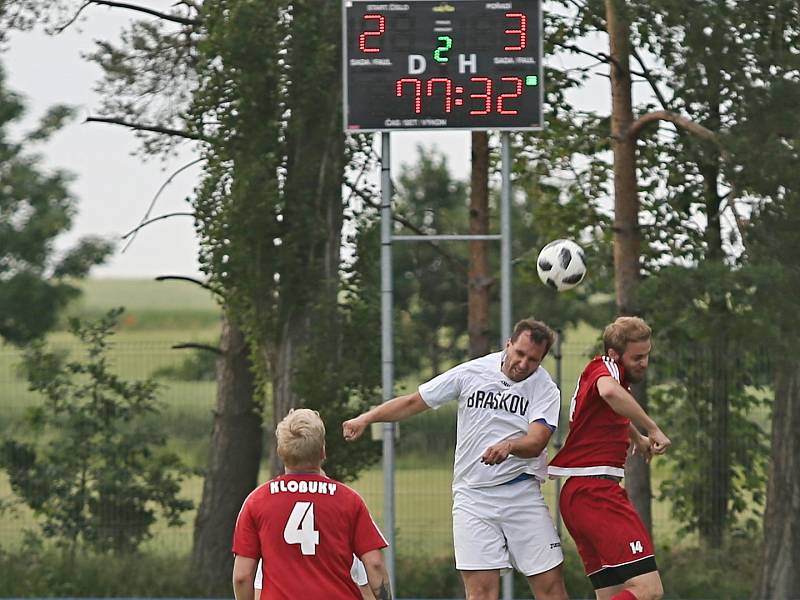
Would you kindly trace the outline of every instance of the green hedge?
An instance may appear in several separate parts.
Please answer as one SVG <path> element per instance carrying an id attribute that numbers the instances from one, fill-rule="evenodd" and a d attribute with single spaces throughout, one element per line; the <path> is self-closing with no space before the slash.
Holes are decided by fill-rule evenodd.
<path id="1" fill-rule="evenodd" d="M 185 556 L 169 558 L 140 555 L 116 558 L 90 555 L 80 555 L 72 559 L 54 550 L 45 549 L 34 541 L 16 553 L 0 552 L 0 597 L 232 597 L 230 582 L 221 582 L 218 589 L 198 589 L 189 571 L 189 559 Z M 760 542 L 750 539 L 738 539 L 717 550 L 659 548 L 657 554 L 665 589 L 665 599 L 694 599 L 743 600 L 749 598 L 759 568 Z M 397 559 L 396 594 L 397 598 L 464 598 L 463 587 L 451 556 L 437 558 L 404 556 Z M 570 598 L 594 598 L 594 593 L 573 547 L 569 543 L 565 548 L 566 555 L 564 574 Z M 515 578 L 515 597 L 522 598 L 531 597 L 524 577 L 517 574 Z"/>

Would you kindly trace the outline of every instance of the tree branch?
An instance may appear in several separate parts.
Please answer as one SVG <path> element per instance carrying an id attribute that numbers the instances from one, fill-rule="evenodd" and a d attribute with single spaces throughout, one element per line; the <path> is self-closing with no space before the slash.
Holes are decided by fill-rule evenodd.
<path id="1" fill-rule="evenodd" d="M 559 43 L 555 43 L 554 45 L 568 51 L 578 54 L 586 55 L 595 59 L 600 63 L 609 64 L 613 64 L 619 68 L 618 62 L 610 56 L 604 53 L 594 53 L 572 45 Z"/>
<path id="2" fill-rule="evenodd" d="M 718 136 L 712 131 L 697 123 L 670 111 L 652 111 L 641 116 L 632 123 L 625 135 L 630 139 L 634 140 L 638 137 L 643 129 L 650 123 L 661 121 L 668 121 L 672 123 L 676 126 L 702 139 L 719 144 Z"/>
<path id="3" fill-rule="evenodd" d="M 204 344 L 194 343 L 182 343 L 178 344 L 175 344 L 170 347 L 173 349 L 197 349 L 209 351 L 219 355 L 223 355 L 223 352 L 220 348 Z"/>
<path id="4" fill-rule="evenodd" d="M 426 243 L 430 244 L 434 250 L 438 253 L 461 273 L 467 274 L 467 269 L 464 264 L 451 254 L 446 251 L 433 241 L 427 241 Z M 392 220 L 399 223 L 421 236 L 420 241 L 425 242 L 424 238 L 426 234 L 425 231 L 420 228 L 413 223 L 401 216 L 393 212 L 392 215 Z M 372 198 L 360 193 L 360 191 L 354 190 L 352 191 L 361 198 L 365 202 L 374 208 L 380 210 L 380 205 L 374 202 Z"/>
<path id="5" fill-rule="evenodd" d="M 145 131 L 200 141 L 207 140 L 202 136 L 183 131 L 157 126 L 151 126 L 128 122 L 122 119 L 102 117 L 94 117 L 90 116 L 85 119 L 85 123 L 95 122 L 119 125 L 141 131 Z"/>
<path id="6" fill-rule="evenodd" d="M 183 25 L 194 26 L 202 24 L 200 20 L 191 19 L 160 12 L 149 8 L 127 3 L 104 0 L 88 0 L 89 4 L 108 6 L 114 8 L 122 8 L 145 13 L 161 19 L 178 23 Z"/>
<path id="7" fill-rule="evenodd" d="M 161 281 L 176 280 L 190 282 L 195 284 L 213 293 L 217 294 L 217 290 L 216 290 L 208 283 L 195 278 L 186 276 L 170 275 L 166 275 L 162 276 L 158 276 L 154 279 L 157 281 Z"/>
<path id="8" fill-rule="evenodd" d="M 188 168 L 204 160 L 204 158 L 202 157 L 189 162 L 184 165 L 170 175 L 168 179 L 162 184 L 152 200 L 140 222 L 141 224 L 148 220 L 158 198 L 163 191 L 173 180 L 176 176 Z M 122 250 L 123 254 L 133 242 L 136 236 L 134 234 Z"/>
<path id="9" fill-rule="evenodd" d="M 62 33 L 77 20 L 85 8 L 91 4 L 91 0 L 86 0 L 78 9 L 72 17 L 64 24 L 55 28 L 55 33 L 58 34 Z"/>
<path id="10" fill-rule="evenodd" d="M 638 74 L 648 81 L 653 92 L 664 110 L 672 110 L 669 102 L 663 95 L 649 69 L 636 49 L 632 49 L 632 55 L 640 66 L 643 72 L 636 74 Z"/>
<path id="11" fill-rule="evenodd" d="M 158 216 L 141 223 L 135 228 L 122 236 L 123 240 L 134 234 L 139 230 L 148 225 L 154 222 L 175 216 L 189 216 L 194 217 L 196 213 L 190 212 L 174 212 Z"/>

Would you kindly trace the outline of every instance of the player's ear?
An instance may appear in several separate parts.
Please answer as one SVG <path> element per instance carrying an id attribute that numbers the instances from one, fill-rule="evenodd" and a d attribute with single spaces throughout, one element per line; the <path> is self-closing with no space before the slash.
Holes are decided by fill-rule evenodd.
<path id="1" fill-rule="evenodd" d="M 614 349 L 613 348 L 609 348 L 607 352 L 607 355 L 611 358 L 616 361 L 619 361 L 621 357 L 619 353 Z"/>

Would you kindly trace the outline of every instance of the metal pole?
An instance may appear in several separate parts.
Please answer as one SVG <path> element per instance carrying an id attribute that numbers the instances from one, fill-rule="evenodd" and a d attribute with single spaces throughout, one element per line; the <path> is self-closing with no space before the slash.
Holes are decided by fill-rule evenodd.
<path id="1" fill-rule="evenodd" d="M 392 208 L 391 204 L 392 196 L 390 168 L 390 134 L 386 131 L 382 134 L 381 163 L 381 337 L 382 359 L 382 381 L 383 401 L 393 398 L 393 373 L 394 369 L 393 346 L 393 285 L 392 262 Z M 384 503 L 383 507 L 384 525 L 383 530 L 389 545 L 384 551 L 387 570 L 389 575 L 391 588 L 395 590 L 395 489 L 394 472 L 395 468 L 394 437 L 395 423 L 384 423 L 383 428 L 383 447 Z"/>
<path id="2" fill-rule="evenodd" d="M 511 251 L 511 181 L 510 177 L 511 161 L 510 136 L 508 132 L 501 132 L 501 175 L 502 179 L 501 188 L 501 293 L 501 340 L 503 344 L 511 332 L 512 306 L 512 279 L 511 268 L 512 264 Z"/>
<path id="3" fill-rule="evenodd" d="M 505 346 L 506 339 L 510 336 L 512 327 L 511 262 L 511 188 L 510 173 L 511 167 L 510 136 L 508 132 L 501 132 L 501 204 L 500 208 L 501 226 L 501 347 Z M 511 600 L 513 596 L 513 572 L 507 572 L 502 577 L 503 600 Z"/>
<path id="4" fill-rule="evenodd" d="M 555 382 L 560 392 L 561 406 L 563 406 L 562 375 L 562 342 L 563 332 L 558 328 L 554 351 L 555 367 Z M 559 505 L 560 493 L 562 484 L 560 478 L 555 478 L 555 503 L 556 527 L 559 538 L 562 538 L 562 522 Z M 564 420 L 560 414 L 564 411 L 559 410 L 559 422 L 557 425 L 554 445 L 556 453 L 562 448 L 563 435 L 562 424 Z"/>

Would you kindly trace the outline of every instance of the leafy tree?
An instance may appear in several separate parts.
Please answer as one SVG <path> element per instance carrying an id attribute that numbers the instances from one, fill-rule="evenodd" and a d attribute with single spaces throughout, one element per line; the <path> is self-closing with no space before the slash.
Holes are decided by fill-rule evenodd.
<path id="1" fill-rule="evenodd" d="M 744 387 L 755 383 L 753 365 L 759 364 L 759 351 L 745 334 L 753 325 L 751 283 L 740 267 L 747 263 L 745 218 L 764 198 L 763 186 L 752 185 L 760 158 L 745 149 L 759 144 L 766 132 L 783 131 L 793 121 L 776 100 L 786 93 L 797 95 L 785 74 L 796 73 L 797 59 L 786 47 L 786 40 L 796 38 L 799 24 L 796 6 L 781 2 L 740 2 L 703 6 L 677 2 L 641 3 L 634 10 L 639 45 L 656 55 L 662 66 L 662 75 L 650 70 L 651 77 L 669 90 L 657 96 L 664 109 L 691 116 L 697 124 L 715 135 L 716 143 L 677 132 L 667 144 L 663 135 L 649 140 L 652 170 L 646 173 L 648 187 L 647 204 L 654 226 L 644 229 L 651 249 L 668 249 L 674 258 L 666 268 L 657 253 L 652 253 L 646 268 L 655 275 L 645 284 L 652 302 L 648 309 L 669 347 L 675 348 L 687 343 L 708 348 L 706 369 L 682 380 L 699 394 L 672 398 L 673 406 L 684 405 L 702 415 L 699 434 L 708 441 L 678 447 L 672 457 L 679 461 L 692 460 L 704 473 L 703 493 L 687 478 L 662 490 L 692 512 L 688 521 L 695 525 L 705 543 L 718 547 L 750 492 L 763 501 L 763 470 L 759 468 L 765 434 L 754 429 L 744 436 L 753 406 Z M 667 372 L 691 372 L 677 363 L 680 352 L 664 357 Z M 773 160 L 782 162 L 790 151 L 776 147 Z M 764 102 L 768 97 L 772 105 L 767 111 Z M 669 289 L 675 296 L 667 303 Z"/>
<path id="2" fill-rule="evenodd" d="M 395 343 L 399 378 L 417 372 L 424 366 L 440 373 L 450 363 L 463 359 L 463 336 L 467 327 L 466 246 L 463 242 L 446 243 L 426 242 L 420 236 L 419 241 L 411 243 L 397 242 L 393 248 L 394 301 L 396 308 Z M 452 178 L 445 157 L 436 151 L 427 151 L 419 146 L 416 162 L 404 168 L 397 178 L 396 198 L 394 208 L 396 215 L 395 234 L 428 235 L 465 233 L 467 225 L 467 195 L 465 183 Z"/>
<path id="3" fill-rule="evenodd" d="M 798 359 L 800 328 L 795 299 L 800 286 L 800 270 L 795 258 L 799 249 L 797 229 L 800 224 L 800 200 L 798 196 L 798 178 L 795 166 L 798 157 L 796 140 L 783 156 L 789 159 L 779 167 L 790 167 L 791 172 L 778 168 L 787 177 L 780 179 L 780 187 L 770 203 L 759 214 L 751 235 L 752 266 L 757 283 L 754 303 L 758 316 L 758 333 L 770 341 L 768 348 L 772 360 L 774 381 L 774 401 L 772 406 L 771 445 L 769 456 L 769 478 L 763 524 L 764 553 L 758 581 L 753 591 L 753 598 L 790 598 L 800 596 L 800 577 L 794 566 L 800 555 L 800 518 L 795 507 L 795 499 L 800 497 L 800 440 L 796 433 L 800 423 L 800 363 Z M 772 142 L 784 137 L 773 131 Z M 791 123 L 797 117 L 791 116 L 785 123 Z M 777 166 L 774 162 L 768 167 L 771 171 Z"/>
<path id="4" fill-rule="evenodd" d="M 769 37 L 759 39 L 764 56 L 759 57 L 769 69 L 768 85 L 752 86 L 741 99 L 747 107 L 747 117 L 734 126 L 728 147 L 738 166 L 730 174 L 735 189 L 754 196 L 759 202 L 747 220 L 742 220 L 746 260 L 742 275 L 750 281 L 756 338 L 764 340 L 763 353 L 770 361 L 774 392 L 772 407 L 769 477 L 763 524 L 764 553 L 759 576 L 753 591 L 753 598 L 788 598 L 800 596 L 800 576 L 794 566 L 800 557 L 800 523 L 794 500 L 800 496 L 800 444 L 796 432 L 800 424 L 800 363 L 797 358 L 800 327 L 795 299 L 800 286 L 800 269 L 797 262 L 800 220 L 800 180 L 797 132 L 800 128 L 800 119 L 796 107 L 800 92 L 797 74 L 800 61 L 796 51 L 800 34 L 800 9 L 790 2 L 777 2 L 771 12 L 753 14 L 756 31 L 769 32 Z"/>
<path id="5" fill-rule="evenodd" d="M 33 343 L 26 352 L 24 364 L 31 389 L 43 395 L 43 404 L 29 410 L 28 421 L 36 441 L 17 439 L 5 440 L 2 450 L 2 465 L 7 471 L 12 488 L 42 521 L 43 533 L 74 554 L 80 546 L 99 552 L 130 553 L 152 535 L 150 528 L 155 523 L 157 506 L 170 526 L 181 525 L 181 514 L 191 508 L 192 502 L 179 497 L 181 483 L 188 472 L 174 453 L 163 451 L 167 436 L 155 426 L 153 417 L 160 413 L 154 381 L 127 382 L 112 372 L 109 363 L 110 336 L 122 311 L 116 308 L 97 322 L 85 324 L 71 319 L 71 331 L 86 347 L 86 361 L 68 360 L 61 354 L 46 349 L 43 342 Z"/>
<path id="6" fill-rule="evenodd" d="M 15 142 L 9 129 L 22 117 L 24 107 L 20 98 L 5 88 L 3 71 L 0 67 L 0 338 L 15 344 L 23 344 L 42 335 L 55 326 L 60 310 L 80 292 L 70 281 L 87 275 L 91 267 L 102 262 L 112 250 L 111 244 L 97 238 L 86 237 L 63 254 L 56 253 L 55 239 L 69 229 L 76 211 L 75 200 L 68 191 L 70 176 L 62 171 L 47 173 L 42 169 L 40 157 L 29 152 L 30 147 L 45 140 L 72 116 L 72 110 L 64 106 L 50 108 L 37 129 Z"/>
<path id="7" fill-rule="evenodd" d="M 586 207 L 596 215 L 585 222 L 602 226 L 602 200 L 612 182 L 604 153 L 613 148 L 615 289 L 617 312 L 642 312 L 656 325 L 664 344 L 711 343 L 713 350 L 701 378 L 710 415 L 703 428 L 709 435 L 711 460 L 704 465 L 714 508 L 708 519 L 695 520 L 704 538 L 717 543 L 739 504 L 735 474 L 749 467 L 760 443 L 748 454 L 725 443 L 736 429 L 735 421 L 747 422 L 750 403 L 735 394 L 739 381 L 725 357 L 737 350 L 740 315 L 733 314 L 725 298 L 748 299 L 736 291 L 744 285 L 736 280 L 737 247 L 749 200 L 733 179 L 744 165 L 731 159 L 730 145 L 746 142 L 739 125 L 751 121 L 755 113 L 748 99 L 776 79 L 773 64 L 787 64 L 788 54 L 775 55 L 777 40 L 791 39 L 795 8 L 770 2 L 720 4 L 667 2 L 608 0 L 604 3 L 559 2 L 546 20 L 546 52 L 559 51 L 598 62 L 548 71 L 549 130 L 527 143 L 529 180 L 550 183 L 560 176 L 562 195 L 583 198 Z M 612 106 L 610 119 L 566 101 L 570 91 L 596 69 L 597 64 L 609 66 Z M 628 473 L 629 493 L 647 522 L 649 513 L 649 477 L 645 470 L 631 468 Z M 595 50 L 583 40 L 600 31 L 608 36 L 609 53 Z M 704 306 L 703 320 L 688 318 L 687 301 Z M 639 277 L 645 278 L 647 302 L 637 300 Z M 681 287 L 688 263 L 696 285 Z M 645 84 L 648 96 L 633 95 L 633 82 Z M 692 494 L 673 488 L 673 500 L 680 503 Z M 602 234 L 596 238 L 600 256 L 609 257 Z M 683 373 L 678 364 L 660 372 Z M 675 352 L 663 360 L 680 360 Z"/>

